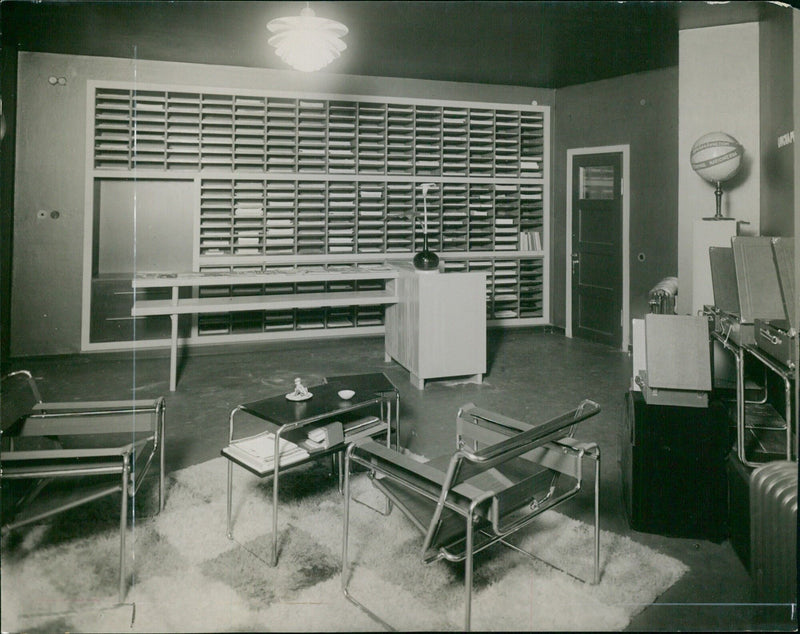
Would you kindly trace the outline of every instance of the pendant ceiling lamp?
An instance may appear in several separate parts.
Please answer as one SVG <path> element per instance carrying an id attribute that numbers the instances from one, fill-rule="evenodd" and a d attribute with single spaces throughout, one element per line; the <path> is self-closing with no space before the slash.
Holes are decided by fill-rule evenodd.
<path id="1" fill-rule="evenodd" d="M 276 54 L 286 63 L 297 70 L 305 72 L 314 72 L 326 66 L 340 55 L 346 48 L 346 44 L 340 39 L 348 33 L 347 26 L 327 18 L 317 17 L 312 9 L 306 5 L 299 15 L 271 20 L 266 27 L 273 34 L 267 42 L 276 49 Z"/>

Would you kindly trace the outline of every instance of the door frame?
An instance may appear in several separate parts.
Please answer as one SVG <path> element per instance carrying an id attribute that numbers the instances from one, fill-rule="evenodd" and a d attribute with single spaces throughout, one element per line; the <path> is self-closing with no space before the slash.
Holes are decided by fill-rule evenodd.
<path id="1" fill-rule="evenodd" d="M 573 214 L 572 195 L 573 179 L 572 175 L 574 158 L 581 155 L 622 153 L 622 245 L 622 328 L 621 349 L 627 351 L 630 343 L 630 182 L 630 145 L 619 145 L 567 149 L 566 214 L 566 316 L 565 333 L 567 337 L 572 338 L 572 268 L 571 264 L 572 244 L 572 218 Z"/>

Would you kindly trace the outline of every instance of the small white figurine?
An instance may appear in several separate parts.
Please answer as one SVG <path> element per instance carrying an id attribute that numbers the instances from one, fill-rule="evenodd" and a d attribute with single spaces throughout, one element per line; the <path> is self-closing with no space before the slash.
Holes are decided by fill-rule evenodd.
<path id="1" fill-rule="evenodd" d="M 309 393 L 307 388 L 301 383 L 301 379 L 299 377 L 294 379 L 295 388 L 293 394 L 299 398 L 308 396 Z"/>

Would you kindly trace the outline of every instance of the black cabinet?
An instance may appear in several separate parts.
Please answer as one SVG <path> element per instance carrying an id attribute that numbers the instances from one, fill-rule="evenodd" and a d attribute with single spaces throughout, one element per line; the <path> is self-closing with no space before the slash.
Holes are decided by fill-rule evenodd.
<path id="1" fill-rule="evenodd" d="M 631 528 L 639 531 L 678 537 L 704 538 L 719 542 L 727 536 L 727 482 L 725 460 L 730 448 L 727 419 L 723 405 L 713 399 L 708 408 L 648 405 L 640 392 L 631 390 L 626 394 L 620 442 L 623 498 L 626 514 Z"/>

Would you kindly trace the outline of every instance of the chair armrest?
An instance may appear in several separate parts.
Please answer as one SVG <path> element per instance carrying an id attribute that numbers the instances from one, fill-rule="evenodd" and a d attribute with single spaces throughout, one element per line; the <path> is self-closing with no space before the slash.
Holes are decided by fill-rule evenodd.
<path id="1" fill-rule="evenodd" d="M 149 433 L 160 436 L 165 407 L 163 396 L 153 400 L 96 401 L 82 402 L 52 402 L 38 403 L 16 432 L 18 436 L 101 435 L 115 433 Z"/>
<path id="2" fill-rule="evenodd" d="M 598 448 L 598 443 L 591 441 L 581 441 L 570 437 L 566 437 L 552 442 L 563 447 L 567 447 L 577 452 L 590 453 Z"/>
<path id="3" fill-rule="evenodd" d="M 464 448 L 464 439 L 469 439 L 481 444 L 486 448 L 476 453 L 485 456 L 505 447 L 511 438 L 525 438 L 527 442 L 532 441 L 539 446 L 557 439 L 571 437 L 575 425 L 598 413 L 600 409 L 598 404 L 588 399 L 583 401 L 574 409 L 541 424 L 533 425 L 475 407 L 471 402 L 465 405 L 458 411 L 457 426 L 459 449 Z M 491 449 L 492 445 L 497 445 L 496 449 Z"/>
<path id="4" fill-rule="evenodd" d="M 532 428 L 531 424 L 508 417 L 495 412 L 479 408 L 470 402 L 461 407 L 457 415 L 456 426 L 458 439 L 465 439 L 490 444 L 503 440 L 521 431 L 526 431 Z"/>
<path id="5" fill-rule="evenodd" d="M 132 444 L 123 446 L 106 448 L 62 449 L 26 450 L 18 451 L 5 451 L 0 454 L 0 461 L 7 463 L 41 460 L 52 460 L 109 457 L 122 456 L 130 453 L 132 449 Z"/>
<path id="6" fill-rule="evenodd" d="M 98 413 L 102 412 L 117 413 L 138 411 L 145 412 L 158 409 L 163 397 L 152 400 L 87 401 L 79 402 L 40 402 L 33 406 L 32 410 L 33 414 L 46 414 L 51 412 L 55 414 L 77 413 Z"/>
<path id="7" fill-rule="evenodd" d="M 445 474 L 439 469 L 427 463 L 421 462 L 387 447 L 369 438 L 352 444 L 348 452 L 350 460 L 381 473 L 401 477 L 405 473 L 407 480 L 423 480 L 440 488 L 444 484 Z"/>

